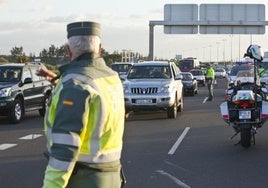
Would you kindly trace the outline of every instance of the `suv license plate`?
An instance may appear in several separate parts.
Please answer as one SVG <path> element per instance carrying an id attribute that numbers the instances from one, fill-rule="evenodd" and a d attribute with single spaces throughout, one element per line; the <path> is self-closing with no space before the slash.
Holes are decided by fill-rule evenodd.
<path id="1" fill-rule="evenodd" d="M 136 102 L 138 104 L 151 104 L 152 103 L 152 99 L 137 99 Z"/>
<path id="2" fill-rule="evenodd" d="M 251 111 L 239 111 L 239 119 L 251 119 Z"/>

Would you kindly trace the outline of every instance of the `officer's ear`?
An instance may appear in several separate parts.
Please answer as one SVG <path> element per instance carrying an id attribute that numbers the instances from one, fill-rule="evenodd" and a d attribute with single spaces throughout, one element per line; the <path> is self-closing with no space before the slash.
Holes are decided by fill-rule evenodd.
<path id="1" fill-rule="evenodd" d="M 99 48 L 98 53 L 100 57 L 102 53 L 102 44 L 99 44 Z"/>
<path id="2" fill-rule="evenodd" d="M 66 50 L 68 55 L 71 60 L 72 60 L 73 55 L 68 44 L 66 46 Z"/>

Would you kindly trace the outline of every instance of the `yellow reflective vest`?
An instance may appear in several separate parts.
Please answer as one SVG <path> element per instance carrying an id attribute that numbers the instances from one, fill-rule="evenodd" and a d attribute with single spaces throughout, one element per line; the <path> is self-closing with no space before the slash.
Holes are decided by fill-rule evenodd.
<path id="1" fill-rule="evenodd" d="M 213 68 L 211 67 L 207 69 L 206 78 L 210 78 L 214 79 L 215 75 L 215 72 Z"/>
<path id="2" fill-rule="evenodd" d="M 60 67 L 61 76 L 59 81 L 53 92 L 52 96 L 44 121 L 47 140 L 47 147 L 49 158 L 48 165 L 45 174 L 43 188 L 65 187 L 67 185 L 75 164 L 79 162 L 91 165 L 98 164 L 109 164 L 110 162 L 119 161 L 121 156 L 123 131 L 124 131 L 125 111 L 123 89 L 121 81 L 116 72 L 113 71 L 107 66 L 102 58 L 97 58 L 97 54 L 86 53 L 66 65 Z"/>

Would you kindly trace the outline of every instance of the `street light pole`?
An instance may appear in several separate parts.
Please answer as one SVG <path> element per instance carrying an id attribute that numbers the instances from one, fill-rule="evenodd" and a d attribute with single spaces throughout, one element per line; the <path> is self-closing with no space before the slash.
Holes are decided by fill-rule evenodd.
<path id="1" fill-rule="evenodd" d="M 239 37 L 239 62 L 241 60 L 240 53 L 240 34 Z"/>
<path id="2" fill-rule="evenodd" d="M 211 49 L 212 45 L 209 45 L 210 49 L 210 65 L 211 63 Z"/>
<path id="3" fill-rule="evenodd" d="M 217 63 L 219 63 L 219 58 L 218 60 L 219 54 L 219 46 L 220 42 L 216 42 L 217 46 Z"/>
<path id="4" fill-rule="evenodd" d="M 205 48 L 207 47 L 203 47 L 203 60 L 205 63 Z"/>
<path id="5" fill-rule="evenodd" d="M 233 56 L 232 58 L 233 54 L 232 56 L 233 44 L 232 46 L 233 40 L 232 42 L 233 38 L 233 35 L 230 35 L 231 39 L 231 50 L 230 57 L 231 55 L 230 59 L 231 58 L 230 60 L 232 64 L 233 60 Z"/>
<path id="6" fill-rule="evenodd" d="M 223 53 L 223 58 L 224 64 L 226 67 L 225 54 L 225 43 L 226 39 L 221 40 L 223 41 L 224 46 Z"/>

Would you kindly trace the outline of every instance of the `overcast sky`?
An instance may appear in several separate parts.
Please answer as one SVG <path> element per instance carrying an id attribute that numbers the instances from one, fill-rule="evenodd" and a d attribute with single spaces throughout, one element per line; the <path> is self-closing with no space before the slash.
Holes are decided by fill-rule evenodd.
<path id="1" fill-rule="evenodd" d="M 58 47 L 62 45 L 66 42 L 66 25 L 71 22 L 80 21 L 95 21 L 101 23 L 102 27 L 102 40 L 103 48 L 111 53 L 115 51 L 130 50 L 140 53 L 147 57 L 149 50 L 149 21 L 154 20 L 164 20 L 164 4 L 180 4 L 184 3 L 191 4 L 216 3 L 222 3 L 222 0 L 188 0 L 125 0 L 77 0 L 73 1 L 59 0 L 0 0 L 0 54 L 10 54 L 10 50 L 14 47 L 22 46 L 27 56 L 30 52 L 38 54 L 43 48 L 47 48 L 52 44 Z M 213 60 L 213 61 L 225 59 L 238 59 L 246 49 L 251 42 L 261 45 L 264 51 L 268 51 L 268 36 L 266 31 L 265 35 L 232 35 L 180 35 L 176 34 L 168 35 L 163 33 L 163 26 L 156 26 L 154 39 L 155 43 L 154 55 L 163 58 L 173 58 L 181 53 L 184 57 L 191 56 L 197 57 L 201 60 Z M 267 19 L 267 0 L 225 0 L 224 3 L 258 3 L 265 4 L 266 8 L 266 21 Z"/>

